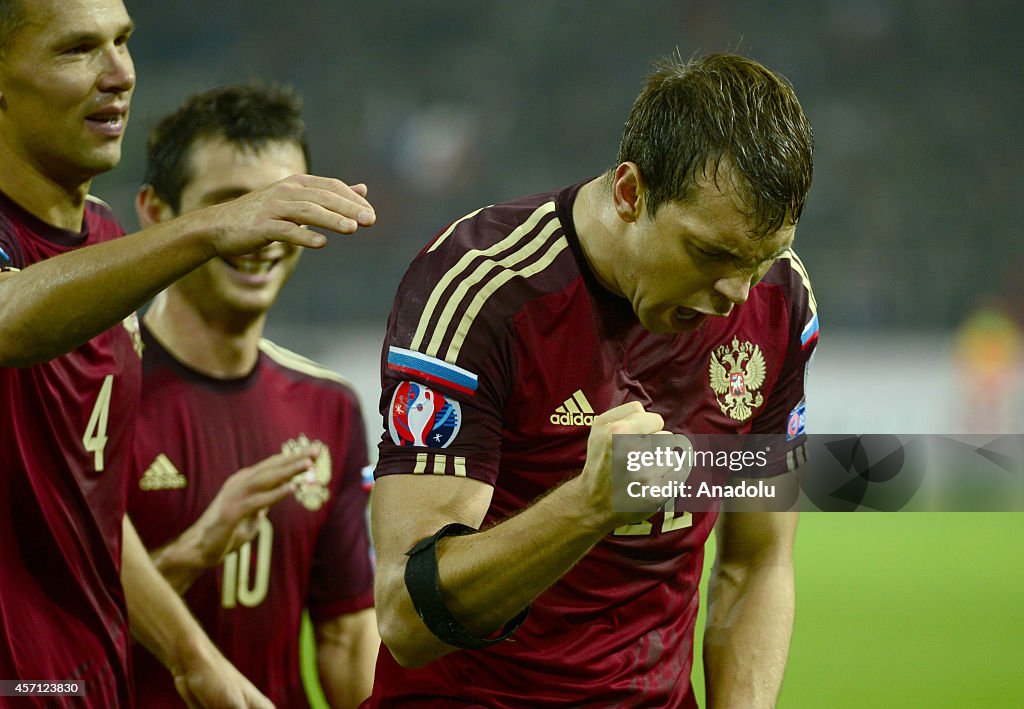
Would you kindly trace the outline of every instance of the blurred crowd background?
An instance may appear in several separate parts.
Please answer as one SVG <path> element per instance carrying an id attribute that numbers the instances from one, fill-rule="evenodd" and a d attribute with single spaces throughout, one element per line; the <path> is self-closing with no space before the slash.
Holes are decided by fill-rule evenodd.
<path id="1" fill-rule="evenodd" d="M 97 180 L 93 191 L 111 203 L 129 229 L 135 227 L 131 201 L 143 172 L 145 136 L 157 119 L 196 89 L 258 79 L 290 84 L 303 96 L 315 172 L 368 183 L 379 221 L 371 231 L 335 240 L 323 253 L 308 254 L 271 317 L 270 333 L 284 343 L 361 377 L 366 353 L 375 357 L 397 283 L 413 255 L 446 224 L 479 206 L 560 186 L 600 173 L 614 163 L 621 126 L 646 73 L 660 56 L 733 50 L 752 56 L 791 79 L 814 126 L 817 147 L 814 185 L 798 234 L 797 249 L 810 270 L 821 312 L 822 345 L 811 387 L 820 387 L 824 430 L 902 425 L 905 432 L 978 428 L 979 422 L 960 408 L 965 368 L 995 369 L 1009 415 L 982 427 L 1020 430 L 1020 324 L 1022 317 L 1024 138 L 1023 6 L 1010 0 L 762 2 L 756 0 L 608 2 L 587 0 L 341 2 L 314 0 L 269 3 L 238 1 L 127 2 L 138 27 L 131 45 L 139 77 L 122 166 Z M 961 329 L 979 319 L 1000 325 L 991 343 L 983 326 L 965 350 Z"/>

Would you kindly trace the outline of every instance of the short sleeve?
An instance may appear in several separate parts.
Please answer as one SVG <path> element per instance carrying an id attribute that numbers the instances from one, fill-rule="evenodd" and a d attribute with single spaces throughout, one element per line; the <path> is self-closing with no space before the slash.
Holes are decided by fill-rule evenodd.
<path id="1" fill-rule="evenodd" d="M 335 464 L 334 475 L 340 475 L 340 482 L 335 488 L 327 520 L 321 529 L 315 547 L 308 605 L 314 623 L 373 606 L 373 572 L 367 525 L 368 492 L 362 482 L 362 471 L 367 465 L 366 433 L 360 408 L 352 398 L 342 419 L 348 434 L 343 442 L 345 453 L 340 464 Z"/>
<path id="2" fill-rule="evenodd" d="M 424 251 L 413 263 L 399 287 L 382 351 L 380 412 L 384 422 L 375 477 L 398 474 L 452 475 L 472 478 L 493 485 L 497 479 L 501 445 L 503 410 L 514 377 L 514 349 L 507 303 L 500 298 L 484 298 L 488 282 L 487 264 L 475 266 L 458 247 Z"/>
<path id="3" fill-rule="evenodd" d="M 805 460 L 807 402 L 805 393 L 806 379 L 812 358 L 818 342 L 819 326 L 817 307 L 807 270 L 794 252 L 787 252 L 773 275 L 786 291 L 790 325 L 787 352 L 781 372 L 763 408 L 752 423 L 750 434 L 785 434 L 785 445 L 776 449 L 765 472 L 771 476 L 798 468 Z"/>

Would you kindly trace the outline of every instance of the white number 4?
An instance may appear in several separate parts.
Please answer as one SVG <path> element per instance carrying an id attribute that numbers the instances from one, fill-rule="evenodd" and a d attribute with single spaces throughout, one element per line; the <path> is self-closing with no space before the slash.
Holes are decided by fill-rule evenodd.
<path id="1" fill-rule="evenodd" d="M 113 381 L 113 374 L 108 374 L 104 380 L 88 422 L 82 440 L 85 451 L 94 453 L 94 466 L 97 472 L 102 472 L 104 468 L 104 451 L 107 441 L 107 430 L 109 411 Z"/>

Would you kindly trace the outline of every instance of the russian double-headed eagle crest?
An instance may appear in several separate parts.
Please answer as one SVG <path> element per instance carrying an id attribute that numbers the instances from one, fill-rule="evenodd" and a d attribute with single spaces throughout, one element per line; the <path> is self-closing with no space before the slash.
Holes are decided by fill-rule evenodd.
<path id="1" fill-rule="evenodd" d="M 763 395 L 756 391 L 763 385 L 766 375 L 766 366 L 764 357 L 758 345 L 745 340 L 742 344 L 735 336 L 730 345 L 722 345 L 713 350 L 709 365 L 710 384 L 723 413 L 738 421 L 744 421 L 752 415 L 753 409 L 763 404 Z"/>
<path id="2" fill-rule="evenodd" d="M 321 508 L 329 496 L 328 485 L 332 476 L 332 463 L 329 448 L 319 440 L 312 442 L 320 447 L 320 452 L 315 462 L 314 471 L 297 474 L 292 480 L 296 487 L 294 494 L 297 501 L 309 510 L 314 511 Z M 298 438 L 287 441 L 282 446 L 282 453 L 289 453 L 309 446 L 310 442 L 306 434 L 301 434 Z"/>

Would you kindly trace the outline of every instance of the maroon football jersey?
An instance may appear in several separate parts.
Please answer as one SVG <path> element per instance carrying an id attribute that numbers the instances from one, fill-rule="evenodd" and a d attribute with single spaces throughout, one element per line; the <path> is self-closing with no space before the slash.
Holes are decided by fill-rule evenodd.
<path id="1" fill-rule="evenodd" d="M 660 335 L 644 331 L 627 301 L 600 287 L 585 260 L 570 216 L 579 186 L 486 208 L 455 223 L 421 252 L 406 274 L 396 298 L 383 355 L 381 408 L 388 430 L 382 438 L 376 474 L 439 474 L 468 476 L 495 487 L 485 525 L 505 519 L 583 468 L 592 417 L 626 401 L 638 401 L 664 417 L 668 431 L 696 434 L 783 433 L 796 420 L 787 446 L 775 449 L 764 473 L 785 472 L 803 452 L 804 369 L 816 340 L 815 308 L 803 266 L 788 252 L 727 318 L 711 318 L 696 332 Z M 581 562 L 536 600 L 526 621 L 509 640 L 481 651 L 457 651 L 414 671 L 401 668 L 386 650 L 379 654 L 372 706 L 421 705 L 512 707 L 536 704 L 683 707 L 694 705 L 690 679 L 704 545 L 717 513 L 676 513 L 674 505 L 646 522 L 626 526 L 603 538 Z"/>
<path id="2" fill-rule="evenodd" d="M 0 678 L 59 681 L 77 679 L 84 683 L 86 695 L 76 706 L 104 708 L 131 705 L 131 678 L 128 666 L 127 614 L 120 581 L 122 525 L 130 467 L 131 443 L 139 397 L 138 332 L 134 316 L 62 357 L 26 368 L 0 368 L 0 502 L 4 507 L 0 523 Z M 77 234 L 45 224 L 0 193 L 0 270 L 22 269 L 56 255 L 119 237 L 123 232 L 108 208 L 92 199 L 87 202 L 82 231 Z"/>
<path id="3" fill-rule="evenodd" d="M 299 668 L 299 635 L 302 610 L 308 606 L 314 623 L 372 606 L 372 574 L 365 517 L 367 494 L 362 485 L 362 470 L 367 464 L 365 429 L 356 396 L 338 375 L 265 340 L 261 342 L 258 363 L 250 375 L 232 380 L 212 379 L 176 361 L 144 327 L 143 394 L 135 450 L 139 471 L 129 493 L 129 514 L 147 548 L 157 548 L 176 538 L 203 513 L 231 473 L 295 446 L 318 440 L 325 447 L 313 476 L 298 475 L 296 493 L 272 507 L 257 536 L 195 582 L 184 598 L 215 643 L 244 674 L 279 707 L 307 706 Z M 145 649 L 135 646 L 136 678 L 140 703 L 148 707 L 182 706 L 167 672 Z"/>

